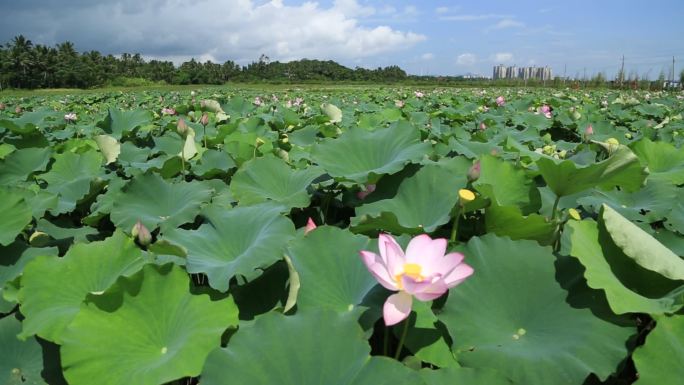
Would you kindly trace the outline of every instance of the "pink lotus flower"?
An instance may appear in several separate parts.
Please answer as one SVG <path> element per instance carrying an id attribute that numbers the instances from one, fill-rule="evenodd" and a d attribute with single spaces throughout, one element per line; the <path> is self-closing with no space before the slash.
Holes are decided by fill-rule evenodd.
<path id="1" fill-rule="evenodd" d="M 262 99 L 258 96 L 254 98 L 253 104 L 258 107 L 259 105 L 260 107 L 263 103 Z"/>
<path id="2" fill-rule="evenodd" d="M 305 235 L 317 228 L 317 226 L 311 217 L 309 217 L 307 223 L 305 227 L 304 233 Z"/>
<path id="3" fill-rule="evenodd" d="M 424 97 L 424 93 L 420 91 L 415 91 L 414 94 L 416 98 L 422 98 Z"/>
<path id="4" fill-rule="evenodd" d="M 4 103 L 0 103 L 0 111 L 5 110 L 6 106 Z"/>
<path id="5" fill-rule="evenodd" d="M 407 318 L 411 312 L 413 296 L 420 301 L 431 301 L 441 296 L 451 288 L 461 283 L 474 272 L 473 268 L 463 262 L 464 256 L 457 252 L 445 254 L 448 240 L 442 238 L 433 240 L 428 235 L 424 234 L 415 237 L 409 242 L 405 254 L 393 237 L 387 234 L 380 234 L 378 241 L 379 255 L 365 250 L 360 252 L 361 257 L 368 269 L 381 285 L 390 290 L 398 292 L 388 297 L 383 307 L 383 315 L 384 321 L 387 326 L 396 324 Z"/>
<path id="6" fill-rule="evenodd" d="M 395 106 L 399 108 L 400 108 L 404 107 L 405 103 L 403 100 L 395 100 Z"/>
<path id="7" fill-rule="evenodd" d="M 19 114 L 22 113 L 23 110 L 22 109 L 20 106 L 17 106 L 15 109 L 15 114 Z"/>
<path id="8" fill-rule="evenodd" d="M 303 98 L 299 97 L 296 97 L 293 103 L 294 106 L 298 106 L 302 105 L 303 101 L 304 102 Z"/>
<path id="9" fill-rule="evenodd" d="M 77 120 L 77 116 L 74 112 L 64 115 L 64 120 L 68 123 L 72 123 L 76 121 Z"/>
<path id="10" fill-rule="evenodd" d="M 546 104 L 539 108 L 538 112 L 544 115 L 545 117 L 550 119 L 552 117 L 551 108 L 551 107 Z"/>
<path id="11" fill-rule="evenodd" d="M 162 108 L 161 113 L 163 115 L 175 115 L 176 113 L 175 109 L 171 108 Z"/>
<path id="12" fill-rule="evenodd" d="M 364 198 L 376 190 L 376 185 L 374 184 L 366 184 L 365 187 L 365 191 L 361 191 L 357 192 L 357 198 L 361 200 L 366 199 Z"/>
<path id="13" fill-rule="evenodd" d="M 499 106 L 500 107 L 505 105 L 505 98 L 502 96 L 498 96 L 495 101 L 496 101 L 497 106 Z"/>

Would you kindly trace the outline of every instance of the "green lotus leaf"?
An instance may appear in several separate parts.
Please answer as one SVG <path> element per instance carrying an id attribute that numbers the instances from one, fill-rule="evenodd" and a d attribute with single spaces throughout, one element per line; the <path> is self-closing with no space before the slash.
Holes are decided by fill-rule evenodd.
<path id="1" fill-rule="evenodd" d="M 89 151 L 82 154 L 77 154 L 69 152 L 55 155 L 55 161 L 50 171 L 38 177 L 48 183 L 47 191 L 52 192 L 59 195 L 58 207 L 51 211 L 55 214 L 66 213 L 75 209 L 77 203 L 89 193 L 91 189 L 91 182 L 103 173 L 101 155 L 94 151 Z"/>
<path id="2" fill-rule="evenodd" d="M 684 316 L 680 315 L 656 317 L 657 324 L 654 330 L 647 335 L 645 344 L 634 351 L 633 358 L 639 377 L 634 385 L 665 384 L 677 384 L 684 376 L 684 366 L 680 363 L 684 362 Z"/>
<path id="3" fill-rule="evenodd" d="M 490 155 L 485 155 L 480 158 L 480 164 L 481 170 L 479 179 L 473 183 L 474 188 L 483 195 L 501 206 L 517 206 L 523 209 L 526 213 L 531 203 L 531 198 L 540 195 L 531 181 L 526 175 L 524 171 L 516 168 L 513 164 L 496 158 Z"/>
<path id="4" fill-rule="evenodd" d="M 47 148 L 24 148 L 16 150 L 5 158 L 0 164 L 0 185 L 10 185 L 19 182 L 26 181 L 31 174 L 38 171 L 44 171 L 50 159 L 51 149 Z"/>
<path id="5" fill-rule="evenodd" d="M 40 255 L 53 256 L 57 257 L 58 249 L 55 247 L 40 248 L 30 247 L 22 242 L 18 241 L 6 246 L 0 246 L 0 255 L 3 255 L 0 259 L 0 313 L 8 313 L 16 304 L 5 299 L 3 295 L 5 284 L 13 280 L 21 275 L 26 264 L 35 258 Z"/>
<path id="6" fill-rule="evenodd" d="M 187 268 L 189 273 L 205 273 L 212 288 L 225 292 L 229 286 L 229 281 L 235 274 L 253 278 L 258 269 L 264 269 L 282 258 L 285 245 L 295 234 L 294 226 L 290 220 L 280 214 L 282 207 L 269 205 L 257 205 L 259 206 L 240 207 L 228 210 L 217 208 L 206 209 L 203 214 L 208 221 L 195 230 L 176 229 L 166 232 L 163 239 L 179 245 L 187 250 Z"/>
<path id="7" fill-rule="evenodd" d="M 412 312 L 408 320 L 410 327 L 408 330 L 405 341 L 405 346 L 421 361 L 440 367 L 458 367 L 459 365 L 455 358 L 453 353 L 444 337 L 446 333 L 442 327 L 435 326 L 438 320 L 431 308 L 432 302 L 413 301 Z M 393 328 L 396 337 L 400 339 L 400 328 Z"/>
<path id="8" fill-rule="evenodd" d="M 0 187 L 0 213 L 2 213 L 3 218 L 0 224 L 0 245 L 6 246 L 12 243 L 16 238 L 32 220 L 32 213 L 30 208 L 22 195 L 10 191 Z"/>
<path id="9" fill-rule="evenodd" d="M 0 143 L 0 160 L 4 159 L 6 157 L 15 151 L 16 151 L 16 147 L 10 144 L 6 143 L 2 143 L 1 145 Z"/>
<path id="10" fill-rule="evenodd" d="M 457 367 L 453 368 L 445 368 L 437 370 L 423 369 L 420 372 L 421 378 L 425 381 L 426 385 L 451 385 L 456 384 L 479 385 L 513 385 L 513 382 L 495 370 L 487 368 L 472 368 Z"/>
<path id="11" fill-rule="evenodd" d="M 571 306 L 567 301 L 569 294 L 556 279 L 555 257 L 550 247 L 542 247 L 532 241 L 515 241 L 490 235 L 469 240 L 464 252 L 467 263 L 473 266 L 475 273 L 463 283 L 451 290 L 442 312 L 437 316 L 446 326 L 454 342 L 452 347 L 461 365 L 476 368 L 494 368 L 516 383 L 532 385 L 561 384 L 581 384 L 591 372 L 604 379 L 614 372 L 617 366 L 627 355 L 626 341 L 635 331 L 634 327 L 617 325 L 594 315 L 593 309 Z M 566 269 L 558 269 L 563 283 L 584 284 L 574 273 L 569 277 Z"/>
<path id="12" fill-rule="evenodd" d="M 627 191 L 636 191 L 642 187 L 649 172 L 640 164 L 636 155 L 628 148 L 621 145 L 609 158 L 597 163 L 581 166 L 570 160 L 559 161 L 541 157 L 536 163 L 540 172 L 547 184 L 557 196 L 569 195 L 583 191 L 596 186 L 606 189 L 610 189 L 617 186 Z"/>
<path id="13" fill-rule="evenodd" d="M 512 120 L 514 124 L 524 127 L 533 129 L 538 132 L 545 130 L 551 127 L 553 119 L 546 118 L 543 114 L 537 114 L 530 112 L 521 112 L 523 113 L 514 114 Z"/>
<path id="14" fill-rule="evenodd" d="M 112 108 L 108 110 L 108 115 L 104 123 L 105 131 L 119 141 L 124 134 L 131 132 L 137 127 L 150 123 L 152 120 L 152 115 L 150 111 L 142 110 L 138 110 L 124 111 Z"/>
<path id="15" fill-rule="evenodd" d="M 584 275 L 590 288 L 604 290 L 610 307 L 615 314 L 636 313 L 661 314 L 674 312 L 684 306 L 684 295 L 673 291 L 668 288 L 660 289 L 660 293 L 653 290 L 658 277 L 653 277 L 654 273 L 641 269 L 615 246 L 605 239 L 610 235 L 601 233 L 601 228 L 594 222 L 589 220 L 568 222 L 565 227 L 562 244 L 569 249 L 568 253 L 579 260 L 586 270 Z"/>
<path id="16" fill-rule="evenodd" d="M 105 165 L 116 161 L 117 158 L 121 152 L 121 145 L 118 140 L 108 135 L 100 135 L 93 137 L 100 151 L 106 160 Z"/>
<path id="17" fill-rule="evenodd" d="M 201 372 L 205 359 L 211 350 L 220 346 L 221 336 L 227 328 L 237 326 L 237 308 L 230 298 L 212 302 L 208 295 L 191 295 L 189 276 L 181 268 L 169 263 L 163 266 L 147 265 L 140 272 L 129 278 L 121 277 L 114 286 L 102 295 L 91 295 L 64 333 L 61 352 L 65 378 L 72 385 L 86 384 L 117 385 L 137 384 L 142 385 L 157 385 L 188 376 L 196 376 Z"/>
<path id="18" fill-rule="evenodd" d="M 245 325 L 232 337 L 227 347 L 214 350 L 208 357 L 201 376 L 203 385 L 249 384 L 254 385 L 317 385 L 321 384 L 358 385 L 423 384 L 417 373 L 396 361 L 383 357 L 369 356 L 370 349 L 353 314 L 341 314 L 321 309 L 311 309 L 292 316 L 285 316 L 279 313 L 271 312 L 257 318 L 253 324 Z"/>
<path id="19" fill-rule="evenodd" d="M 648 167 L 651 179 L 665 179 L 676 185 L 684 184 L 684 153 L 678 148 L 669 143 L 660 141 L 654 143 L 647 138 L 643 138 L 631 146 L 632 149 L 643 165 Z"/>
<path id="20" fill-rule="evenodd" d="M 466 186 L 466 176 L 462 174 L 455 174 L 444 167 L 436 165 L 427 165 L 418 170 L 415 174 L 402 180 L 390 177 L 386 182 L 390 188 L 395 188 L 399 184 L 395 194 L 392 198 L 376 200 L 356 208 L 356 217 L 352 219 L 352 226 L 357 226 L 364 222 L 373 222 L 374 229 L 383 229 L 387 230 L 391 227 L 379 220 L 382 213 L 390 213 L 395 216 L 399 225 L 406 229 L 416 229 L 421 232 L 432 232 L 438 227 L 447 223 L 451 220 L 450 211 L 458 201 L 458 191 Z M 384 184 L 385 179 L 381 179 L 380 185 Z M 378 186 L 380 190 L 384 186 Z"/>
<path id="21" fill-rule="evenodd" d="M 21 337 L 26 338 L 35 334 L 47 340 L 61 344 L 63 331 L 78 312 L 88 293 L 101 293 L 114 283 L 119 276 L 132 274 L 138 271 L 145 262 L 140 251 L 131 239 L 127 237 L 121 232 L 115 232 L 113 236 L 103 241 L 86 244 L 77 244 L 71 247 L 63 258 L 44 256 L 38 257 L 26 265 L 21 281 L 21 287 L 19 294 L 20 310 L 25 317 Z"/>
<path id="22" fill-rule="evenodd" d="M 667 220 L 665 224 L 666 227 L 681 234 L 684 234 L 684 203 L 681 201 L 678 202 L 666 216 Z M 684 195 L 684 194 L 680 193 L 680 196 Z"/>
<path id="23" fill-rule="evenodd" d="M 329 118 L 330 123 L 338 123 L 342 121 L 342 111 L 336 106 L 332 104 L 328 103 L 325 103 L 321 104 L 321 109 L 324 114 Z"/>
<path id="24" fill-rule="evenodd" d="M 359 255 L 359 251 L 366 249 L 369 243 L 369 238 L 361 235 L 355 235 L 348 231 L 334 227 L 320 226 L 305 236 L 293 240 L 287 250 L 287 254 L 291 259 L 294 268 L 299 275 L 300 287 L 297 299 L 297 307 L 305 309 L 330 308 L 340 312 L 350 311 L 358 305 L 377 283 L 363 263 Z"/>
<path id="25" fill-rule="evenodd" d="M 0 320 L 0 383 L 7 385 L 47 385 L 47 382 L 42 378 L 41 373 L 43 370 L 43 357 L 41 346 L 36 339 L 31 339 L 23 341 L 19 340 L 16 336 L 21 331 L 21 322 L 12 316 L 8 316 Z"/>
<path id="26" fill-rule="evenodd" d="M 315 167 L 310 167 L 300 170 L 294 170 L 279 158 L 268 156 L 251 160 L 243 164 L 231 179 L 230 190 L 233 195 L 240 205 L 249 205 L 269 201 L 273 201 L 291 208 L 300 208 L 310 206 L 310 196 L 306 189 L 312 181 L 323 174 L 322 169 Z"/>
<path id="27" fill-rule="evenodd" d="M 41 109 L 23 113 L 20 117 L 12 119 L 0 119 L 0 127 L 3 127 L 19 135 L 25 135 L 33 133 L 40 128 L 45 126 L 45 122 L 47 118 L 55 118 L 59 115 L 54 111 L 47 109 Z"/>
<path id="28" fill-rule="evenodd" d="M 192 170 L 193 173 L 204 178 L 209 178 L 218 175 L 227 174 L 229 170 L 236 167 L 234 160 L 226 152 L 210 149 L 202 154 L 201 158 L 197 164 L 193 165 Z"/>
<path id="29" fill-rule="evenodd" d="M 210 202 L 212 191 L 199 181 L 170 183 L 157 174 L 149 173 L 134 178 L 117 197 L 111 209 L 110 217 L 114 224 L 125 231 L 129 232 L 138 220 L 151 231 L 159 227 L 164 232 L 183 224 L 194 220 L 199 213 L 201 204 Z"/>
<path id="30" fill-rule="evenodd" d="M 609 206 L 604 204 L 602 208 L 602 213 L 601 218 L 614 243 L 623 251 L 625 255 L 631 258 L 638 264 L 647 269 L 658 273 L 672 280 L 680 280 L 684 281 L 684 260 L 680 258 L 650 235 L 628 220 L 623 217 Z"/>
<path id="31" fill-rule="evenodd" d="M 527 216 L 522 215 L 520 208 L 516 206 L 500 206 L 493 204 L 485 209 L 485 223 L 487 231 L 500 236 L 507 236 L 514 240 L 519 239 L 531 239 L 539 241 L 543 245 L 550 245 L 553 241 L 556 228 L 556 224 L 550 221 L 546 218 L 537 214 L 531 214 Z"/>
<path id="32" fill-rule="evenodd" d="M 312 154 L 314 161 L 322 167 L 333 177 L 346 179 L 361 183 L 376 181 L 378 176 L 384 174 L 392 174 L 402 169 L 406 163 L 418 161 L 431 151 L 431 145 L 420 141 L 420 132 L 414 128 L 401 126 L 394 128 L 383 128 L 372 131 L 361 129 L 353 129 L 346 132 L 336 139 L 326 139 L 313 147 Z"/>

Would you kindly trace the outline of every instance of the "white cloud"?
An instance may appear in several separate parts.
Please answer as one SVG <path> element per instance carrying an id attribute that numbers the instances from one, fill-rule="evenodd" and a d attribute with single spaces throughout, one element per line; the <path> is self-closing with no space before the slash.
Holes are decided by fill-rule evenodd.
<path id="1" fill-rule="evenodd" d="M 421 55 L 421 59 L 426 61 L 434 59 L 434 54 L 432 53 L 425 53 Z"/>
<path id="2" fill-rule="evenodd" d="M 493 55 L 494 62 L 499 63 L 505 63 L 512 62 L 514 57 L 512 53 L 506 52 L 500 52 L 502 53 L 497 53 Z"/>
<path id="3" fill-rule="evenodd" d="M 209 58 L 220 62 L 231 59 L 243 64 L 257 59 L 263 53 L 273 60 L 285 61 L 304 58 L 349 61 L 407 49 L 426 39 L 424 35 L 394 28 L 378 23 L 369 23 L 365 18 L 363 25 L 358 20 L 377 13 L 376 9 L 361 4 L 355 0 L 337 0 L 330 7 L 314 2 L 305 2 L 295 6 L 281 0 L 263 1 L 241 0 L 167 0 L 143 1 L 123 0 L 115 1 L 93 0 L 55 17 L 48 8 L 44 11 L 27 9 L 18 11 L 21 17 L 31 17 L 35 30 L 32 35 L 48 36 L 53 41 L 75 40 L 74 36 L 85 36 L 78 48 L 85 49 L 95 46 L 104 53 L 141 52 L 148 56 L 171 60 L 188 57 Z"/>
<path id="4" fill-rule="evenodd" d="M 471 53 L 463 53 L 457 57 L 456 63 L 460 65 L 469 66 L 471 66 L 475 64 L 477 60 L 477 56 L 475 54 Z"/>
<path id="5" fill-rule="evenodd" d="M 525 24 L 521 22 L 511 18 L 506 18 L 501 20 L 490 28 L 496 30 L 500 29 L 513 28 L 520 28 L 525 27 Z"/>
<path id="6" fill-rule="evenodd" d="M 437 7 L 435 10 L 436 13 L 440 14 L 444 14 L 449 12 L 449 8 L 444 6 L 440 6 L 442 7 Z"/>

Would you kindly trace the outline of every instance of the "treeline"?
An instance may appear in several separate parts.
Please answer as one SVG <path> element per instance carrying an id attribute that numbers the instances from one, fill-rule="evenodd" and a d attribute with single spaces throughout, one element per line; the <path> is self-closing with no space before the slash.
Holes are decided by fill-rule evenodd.
<path id="1" fill-rule="evenodd" d="M 221 84 L 231 81 L 245 82 L 262 81 L 300 82 L 313 81 L 350 81 L 393 82 L 405 80 L 407 73 L 397 66 L 372 69 L 359 68 L 351 69 L 332 61 L 302 60 L 285 63 L 270 60 L 264 54 L 256 61 L 246 66 L 241 66 L 230 60 L 220 64 L 209 61 L 202 63 L 193 59 L 176 66 L 170 61 L 144 60 L 140 54 L 104 55 L 97 51 L 77 52 L 73 43 L 66 41 L 53 47 L 33 43 L 21 35 L 4 45 L 0 45 L 0 89 L 9 88 L 89 88 L 107 85 L 123 86 L 149 83 L 184 84 Z"/>

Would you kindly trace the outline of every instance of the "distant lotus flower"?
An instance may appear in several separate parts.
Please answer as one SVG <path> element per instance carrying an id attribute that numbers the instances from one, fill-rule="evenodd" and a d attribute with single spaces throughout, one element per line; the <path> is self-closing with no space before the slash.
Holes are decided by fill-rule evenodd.
<path id="1" fill-rule="evenodd" d="M 505 98 L 502 96 L 498 96 L 495 101 L 496 101 L 497 106 L 499 106 L 500 107 L 505 105 Z"/>
<path id="2" fill-rule="evenodd" d="M 481 122 L 479 126 L 479 129 L 482 131 L 486 130 L 487 127 L 485 123 L 483 122 Z"/>
<path id="3" fill-rule="evenodd" d="M 77 116 L 74 112 L 64 115 L 64 120 L 68 123 L 72 123 L 76 121 L 77 120 Z"/>
<path id="4" fill-rule="evenodd" d="M 481 167 L 480 162 L 478 159 L 471 167 L 468 172 L 467 175 L 467 179 L 469 182 L 473 182 L 479 179 L 481 171 Z"/>
<path id="5" fill-rule="evenodd" d="M 271 98 L 273 102 L 278 102 L 279 100 L 280 99 L 276 96 L 278 95 L 273 94 L 272 93 Z"/>
<path id="6" fill-rule="evenodd" d="M 304 101 L 303 98 L 299 97 L 296 97 L 293 103 L 294 106 L 298 106 L 302 105 Z"/>
<path id="7" fill-rule="evenodd" d="M 4 110 L 6 109 L 6 105 L 4 103 L 0 103 L 0 111 Z"/>
<path id="8" fill-rule="evenodd" d="M 542 114 L 547 118 L 552 118 L 551 107 L 545 104 L 541 108 L 540 106 L 539 112 Z"/>
<path id="9" fill-rule="evenodd" d="M 399 108 L 403 108 L 405 106 L 405 102 L 402 100 L 395 100 L 395 106 Z"/>
<path id="10" fill-rule="evenodd" d="M 164 115 L 175 115 L 176 113 L 175 109 L 171 108 L 162 108 L 161 112 L 163 116 Z"/>
<path id="11" fill-rule="evenodd" d="M 484 112 L 488 112 L 489 111 L 489 107 L 487 106 L 483 106 L 483 110 Z"/>
<path id="12" fill-rule="evenodd" d="M 414 94 L 416 98 L 422 98 L 424 97 L 424 93 L 420 91 L 415 91 Z"/>
<path id="13" fill-rule="evenodd" d="M 461 283 L 474 272 L 473 268 L 463 262 L 464 256 L 457 252 L 445 254 L 447 245 L 447 239 L 431 239 L 428 235 L 424 234 L 414 237 L 409 243 L 405 253 L 394 238 L 387 234 L 380 234 L 378 241 L 379 256 L 373 252 L 364 250 L 360 252 L 361 258 L 371 273 L 381 285 L 390 290 L 398 292 L 388 297 L 383 307 L 383 316 L 385 325 L 390 326 L 398 323 L 407 318 L 411 312 L 413 297 L 421 301 L 430 301 L 440 297 L 453 287 Z"/>
<path id="14" fill-rule="evenodd" d="M 22 108 L 19 106 L 18 105 L 15 109 L 15 113 L 18 114 L 22 113 Z"/>
<path id="15" fill-rule="evenodd" d="M 376 190 L 376 184 L 366 184 L 365 187 L 365 191 L 361 191 L 357 192 L 357 198 L 361 200 L 366 199 L 364 198 Z"/>
<path id="16" fill-rule="evenodd" d="M 204 126 L 206 126 L 208 123 L 208 115 L 205 111 L 200 119 L 200 123 Z"/>
<path id="17" fill-rule="evenodd" d="M 291 108 L 293 105 L 292 101 L 290 100 L 289 99 L 286 103 L 286 107 L 289 108 Z"/>
<path id="18" fill-rule="evenodd" d="M 304 233 L 305 235 L 317 228 L 317 226 L 311 217 L 309 217 L 307 223 L 305 227 Z"/>
<path id="19" fill-rule="evenodd" d="M 603 100 L 602 102 L 601 100 L 601 105 L 602 107 L 606 107 L 608 106 L 608 102 L 607 100 Z"/>
<path id="20" fill-rule="evenodd" d="M 259 105 L 260 107 L 263 103 L 262 99 L 258 96 L 254 98 L 253 104 L 258 107 Z"/>
<path id="21" fill-rule="evenodd" d="M 193 97 L 197 96 L 196 95 L 196 92 L 195 91 L 191 91 L 190 95 Z"/>

